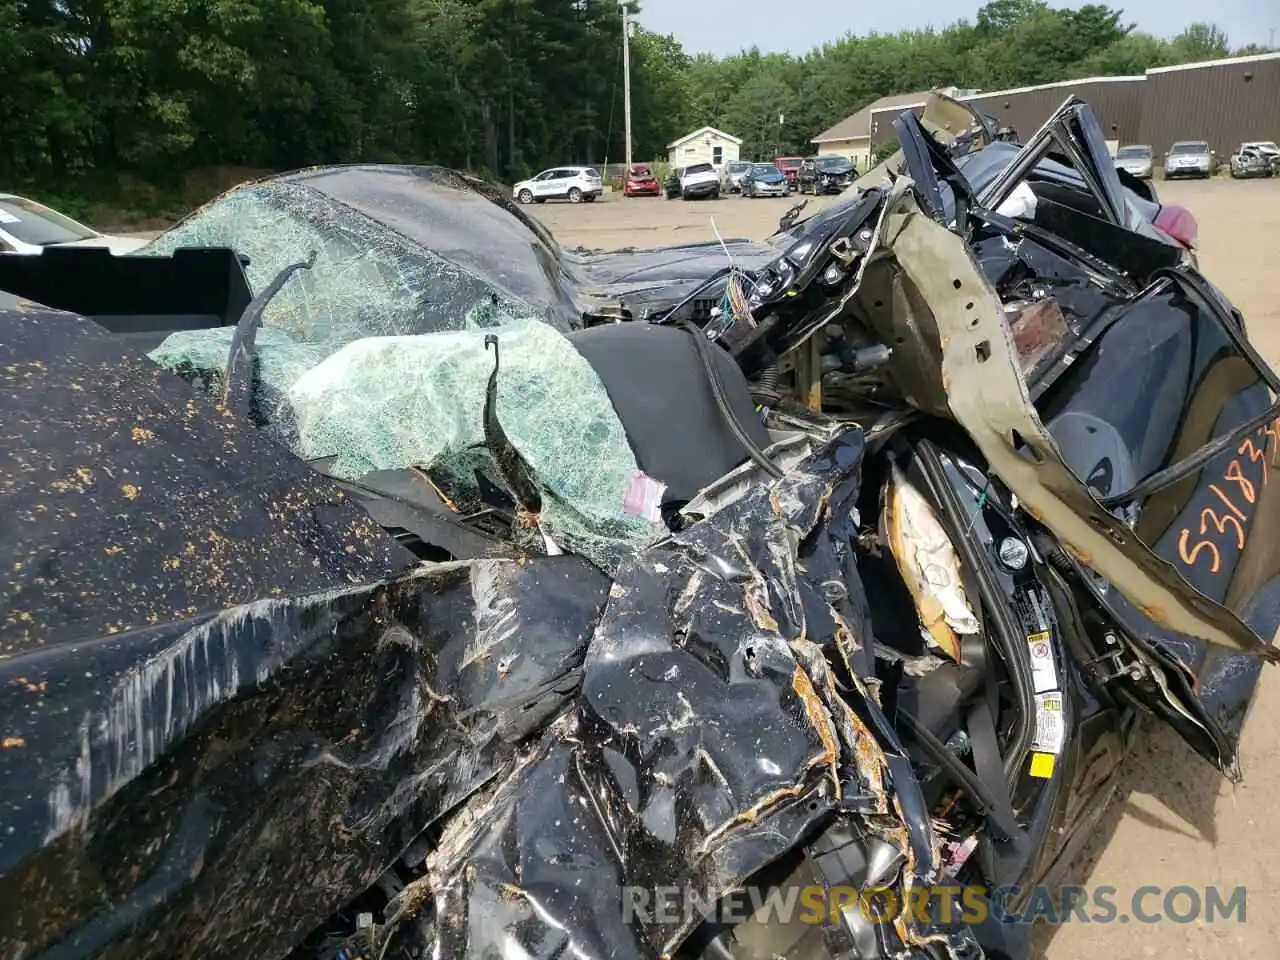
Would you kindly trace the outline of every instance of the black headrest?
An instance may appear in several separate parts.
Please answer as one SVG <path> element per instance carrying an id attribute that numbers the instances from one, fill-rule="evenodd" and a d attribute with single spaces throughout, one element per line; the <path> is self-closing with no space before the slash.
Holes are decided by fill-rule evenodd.
<path id="1" fill-rule="evenodd" d="M 690 500 L 703 488 L 747 460 L 745 449 L 729 427 L 714 398 L 708 373 L 694 348 L 693 337 L 682 329 L 637 322 L 606 325 L 570 332 L 567 337 L 600 377 L 631 443 L 638 464 L 645 473 L 667 485 L 664 503 L 680 503 Z M 721 349 L 711 344 L 716 367 L 732 412 L 754 444 L 764 449 L 771 439 L 755 410 L 747 380 L 733 359 Z"/>

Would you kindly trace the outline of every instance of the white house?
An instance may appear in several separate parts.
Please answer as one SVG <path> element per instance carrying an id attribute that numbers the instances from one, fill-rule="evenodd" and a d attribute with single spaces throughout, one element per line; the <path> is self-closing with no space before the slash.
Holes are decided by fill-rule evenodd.
<path id="1" fill-rule="evenodd" d="M 672 167 L 683 167 L 699 163 L 710 163 L 720 168 L 725 163 L 739 160 L 742 140 L 710 126 L 704 126 L 668 144 L 668 160 Z"/>

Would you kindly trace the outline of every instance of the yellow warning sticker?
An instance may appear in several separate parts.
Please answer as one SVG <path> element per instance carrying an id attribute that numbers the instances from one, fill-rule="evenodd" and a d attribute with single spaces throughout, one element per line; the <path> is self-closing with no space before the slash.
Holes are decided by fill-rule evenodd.
<path id="1" fill-rule="evenodd" d="M 1030 769 L 1030 775 L 1035 778 L 1048 779 L 1052 778 L 1056 762 L 1056 758 L 1052 753 L 1032 753 Z"/>
<path id="2" fill-rule="evenodd" d="M 1027 643 L 1045 642 L 1050 639 L 1050 633 L 1047 631 L 1027 635 Z"/>

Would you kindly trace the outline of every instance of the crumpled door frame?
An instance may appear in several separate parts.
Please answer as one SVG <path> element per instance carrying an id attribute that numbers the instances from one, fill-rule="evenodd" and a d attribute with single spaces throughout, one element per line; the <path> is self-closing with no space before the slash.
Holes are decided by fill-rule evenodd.
<path id="1" fill-rule="evenodd" d="M 999 298 L 970 256 L 962 238 L 925 216 L 909 192 L 901 194 L 886 223 L 883 242 L 932 314 L 913 316 L 912 323 L 941 344 L 942 387 L 954 418 L 970 435 L 994 471 L 1018 497 L 1027 513 L 1048 528 L 1078 560 L 1105 578 L 1153 621 L 1213 645 L 1254 654 L 1270 662 L 1280 661 L 1280 648 L 1270 647 L 1231 611 L 1198 592 L 1099 503 L 1069 469 L 1034 408 L 1021 375 L 1011 334 L 1003 319 Z M 1032 456 L 1018 452 L 1019 442 Z"/>

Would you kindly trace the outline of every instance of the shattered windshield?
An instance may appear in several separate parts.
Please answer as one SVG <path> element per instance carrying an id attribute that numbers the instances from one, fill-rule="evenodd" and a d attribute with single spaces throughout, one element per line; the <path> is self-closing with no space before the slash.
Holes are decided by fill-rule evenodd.
<path id="1" fill-rule="evenodd" d="M 398 241 L 395 235 L 308 189 L 278 182 L 241 188 L 204 207 L 138 252 L 142 255 L 167 255 L 182 247 L 229 246 L 248 259 L 246 273 L 254 293 L 260 292 L 285 266 L 306 260 L 313 251 L 317 253 L 316 266 L 291 278 L 265 309 L 263 325 L 294 342 L 333 349 L 360 337 L 409 334 L 462 327 L 466 310 L 494 293 L 492 287 L 418 245 Z"/>
<path id="2" fill-rule="evenodd" d="M 622 491 L 637 468 L 621 426 L 597 377 L 566 338 L 526 305 L 502 296 L 493 286 L 313 190 L 278 181 L 237 190 L 195 213 L 143 251 L 149 255 L 166 255 L 185 246 L 230 246 L 249 258 L 246 273 L 256 296 L 286 267 L 317 254 L 314 267 L 296 272 L 267 305 L 256 343 L 255 416 L 271 436 L 308 461 L 333 458 L 327 473 L 351 480 L 373 471 L 420 467 L 437 469 L 464 486 L 475 483 L 475 472 L 492 473 L 481 415 L 494 358 L 484 344 L 486 332 L 496 331 L 506 346 L 496 400 L 500 420 L 547 488 L 560 496 L 548 508 L 549 524 L 587 555 L 607 563 L 610 543 L 649 534 L 649 522 L 622 514 Z M 149 356 L 163 367 L 191 375 L 216 393 L 220 386 L 235 327 L 172 332 Z"/>

